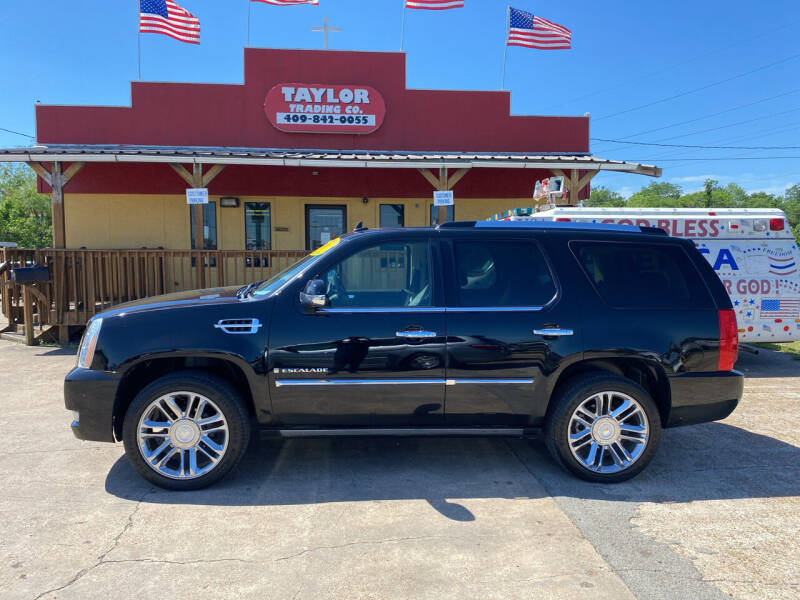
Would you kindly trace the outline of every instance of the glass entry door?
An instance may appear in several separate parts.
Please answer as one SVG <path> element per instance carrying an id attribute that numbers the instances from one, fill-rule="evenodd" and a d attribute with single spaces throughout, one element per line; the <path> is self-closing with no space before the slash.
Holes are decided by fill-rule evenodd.
<path id="1" fill-rule="evenodd" d="M 342 205 L 306 205 L 306 250 L 313 251 L 344 233 L 346 228 L 346 207 Z"/>

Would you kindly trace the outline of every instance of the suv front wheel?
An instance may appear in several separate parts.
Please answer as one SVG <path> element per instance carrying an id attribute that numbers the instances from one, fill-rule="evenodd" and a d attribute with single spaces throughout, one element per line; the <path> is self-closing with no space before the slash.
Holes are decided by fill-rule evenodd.
<path id="1" fill-rule="evenodd" d="M 189 490 L 203 488 L 221 479 L 239 462 L 249 442 L 250 429 L 249 418 L 241 397 L 227 381 L 213 375 L 198 371 L 186 371 L 165 376 L 145 387 L 136 397 L 128 408 L 123 425 L 123 439 L 126 455 L 136 471 L 149 481 L 161 487 L 176 490 Z"/>
<path id="2" fill-rule="evenodd" d="M 624 481 L 633 477 L 643 470 L 655 454 L 660 437 L 661 425 L 658 408 L 647 391 L 631 380 L 611 374 L 593 373 L 576 377 L 565 385 L 553 400 L 555 404 L 545 427 L 545 439 L 548 449 L 555 459 L 570 471 L 585 480 L 609 483 Z"/>

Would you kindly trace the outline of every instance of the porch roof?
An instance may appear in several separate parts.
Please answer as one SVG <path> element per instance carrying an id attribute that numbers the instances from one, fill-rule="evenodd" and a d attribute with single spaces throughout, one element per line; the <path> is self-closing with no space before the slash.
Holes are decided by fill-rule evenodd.
<path id="1" fill-rule="evenodd" d="M 540 154 L 456 152 L 444 153 L 381 151 L 300 150 L 252 148 L 109 145 L 35 145 L 28 147 L 0 149 L 0 162 L 98 162 L 244 165 L 299 167 L 396 168 L 422 169 L 431 168 L 454 168 L 458 169 L 483 168 L 575 169 L 589 171 L 609 171 L 633 173 L 659 178 L 663 171 L 657 166 L 602 158 L 584 154 Z"/>

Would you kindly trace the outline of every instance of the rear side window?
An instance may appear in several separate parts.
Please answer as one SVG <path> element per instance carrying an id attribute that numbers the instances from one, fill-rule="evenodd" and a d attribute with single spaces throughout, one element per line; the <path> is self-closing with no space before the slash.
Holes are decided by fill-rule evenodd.
<path id="1" fill-rule="evenodd" d="M 713 306 L 706 287 L 686 252 L 677 245 L 658 245 L 603 242 L 599 243 L 573 242 L 571 247 L 588 277 L 601 297 L 611 306 L 617 308 L 709 308 Z"/>
<path id="2" fill-rule="evenodd" d="M 536 244 L 525 241 L 454 241 L 457 283 L 458 307 L 522 307 L 543 306 L 555 296 L 556 286 L 544 256 Z"/>

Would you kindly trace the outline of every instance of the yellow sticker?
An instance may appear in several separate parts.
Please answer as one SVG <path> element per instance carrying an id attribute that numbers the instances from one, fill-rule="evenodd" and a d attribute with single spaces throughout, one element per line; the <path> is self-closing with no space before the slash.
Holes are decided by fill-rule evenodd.
<path id="1" fill-rule="evenodd" d="M 325 253 L 332 248 L 336 246 L 340 243 L 341 239 L 342 238 L 338 237 L 331 240 L 311 253 L 311 256 L 319 256 Z"/>

